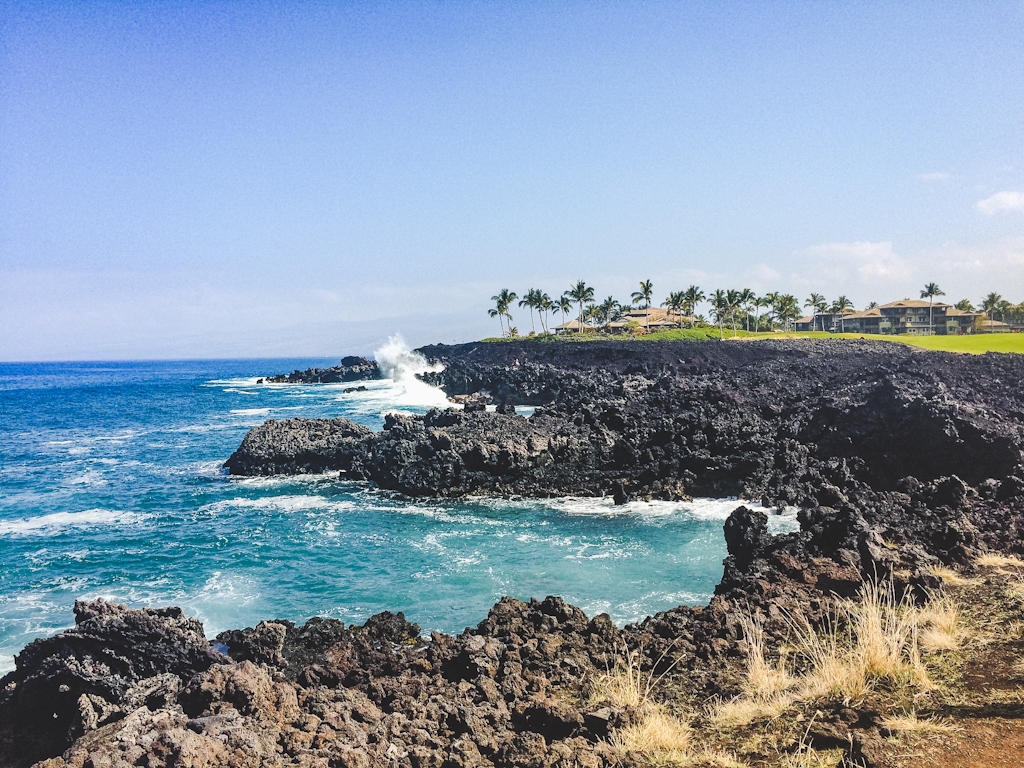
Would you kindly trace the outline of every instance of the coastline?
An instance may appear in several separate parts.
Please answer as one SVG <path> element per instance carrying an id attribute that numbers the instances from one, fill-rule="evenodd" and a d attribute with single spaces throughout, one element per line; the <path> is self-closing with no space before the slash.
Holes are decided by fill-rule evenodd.
<path id="1" fill-rule="evenodd" d="M 1022 362 L 997 356 L 974 358 L 852 345 L 759 343 L 724 346 L 661 342 L 659 348 L 575 345 L 572 349 L 505 344 L 423 348 L 422 354 L 445 369 L 427 378 L 453 395 L 486 394 L 501 406 L 531 404 L 539 411 L 530 420 L 502 411 L 393 420 L 378 437 L 342 426 L 314 440 L 305 421 L 264 437 L 264 452 L 250 451 L 252 474 L 272 474 L 323 462 L 323 468 L 357 470 L 379 485 L 414 495 L 502 494 L 544 495 L 579 487 L 596 496 L 679 498 L 712 488 L 800 507 L 801 532 L 770 538 L 763 514 L 740 507 L 725 523 L 729 556 L 717 595 L 707 607 L 672 609 L 620 630 L 600 616 L 589 618 L 557 598 L 529 604 L 504 599 L 476 629 L 455 637 L 436 634 L 425 645 L 399 617 L 376 617 L 358 630 L 313 620 L 301 628 L 273 621 L 223 637 L 229 656 L 220 655 L 181 614 L 128 611 L 102 605 L 82 606 L 79 630 L 35 643 L 18 673 L 6 676 L 0 707 L 10 716 L 17 701 L 20 727 L 39 726 L 42 709 L 70 697 L 57 720 L 99 751 L 152 732 L 161 716 L 167 733 L 193 734 L 208 750 L 230 724 L 231 739 L 272 726 L 282 740 L 311 755 L 328 710 L 336 712 L 335 758 L 373 764 L 387 752 L 398 764 L 515 765 L 583 758 L 601 763 L 642 761 L 614 748 L 608 739 L 638 717 L 628 706 L 601 706 L 587 686 L 618 663 L 619 646 L 638 654 L 640 668 L 667 674 L 687 701 L 740 695 L 740 671 L 749 649 L 746 616 L 761 616 L 770 647 L 784 645 L 789 631 L 778 610 L 800 611 L 812 624 L 824 621 L 830 600 L 855 597 L 865 580 L 883 574 L 900 594 L 922 596 L 940 586 L 936 566 L 972 570 L 983 551 L 1022 555 L 1019 533 L 1024 518 Z M 80 662 L 110 648 L 130 669 L 139 666 L 139 650 L 124 648 L 123 627 L 142 624 L 154 649 L 172 646 L 147 662 L 162 682 L 139 699 L 154 675 L 126 674 L 119 689 L 84 673 Z M 851 760 L 879 748 L 878 722 L 846 724 Z M 383 742 L 369 737 L 389 721 Z M 839 708 L 822 719 L 845 723 Z M 303 711 L 320 719 L 296 725 Z M 384 448 L 385 462 L 365 463 Z"/>

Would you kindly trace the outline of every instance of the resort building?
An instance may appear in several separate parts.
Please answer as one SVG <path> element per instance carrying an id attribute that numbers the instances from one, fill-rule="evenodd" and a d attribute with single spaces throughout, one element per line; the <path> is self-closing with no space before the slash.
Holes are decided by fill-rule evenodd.
<path id="1" fill-rule="evenodd" d="M 953 308 L 949 305 L 941 302 L 930 303 L 923 300 L 906 299 L 882 305 L 879 309 L 882 315 L 890 321 L 893 333 L 915 335 L 947 335 L 947 310 Z M 959 323 L 957 323 L 954 333 L 959 333 Z"/>
<path id="2" fill-rule="evenodd" d="M 984 312 L 966 312 L 941 302 L 930 304 L 923 300 L 905 299 L 858 312 L 851 310 L 841 313 L 822 313 L 796 320 L 797 331 L 826 330 L 832 332 L 875 334 L 949 335 L 977 333 L 1007 332 L 1013 330 L 1005 323 L 990 320 Z"/>
<path id="3" fill-rule="evenodd" d="M 600 330 L 607 333 L 621 333 L 633 330 L 652 332 L 682 327 L 693 322 L 693 318 L 668 309 L 652 307 L 648 309 L 642 308 L 629 310 L 623 314 L 616 320 L 601 326 Z M 581 325 L 577 319 L 556 326 L 552 329 L 556 334 L 588 332 L 598 330 L 593 326 L 585 324 Z"/>
<path id="4" fill-rule="evenodd" d="M 876 307 L 860 312 L 855 312 L 843 315 L 840 328 L 832 330 L 841 330 L 845 328 L 845 332 L 852 333 L 887 334 L 892 333 L 892 321 L 882 313 L 880 308 Z"/>
<path id="5" fill-rule="evenodd" d="M 627 311 L 617 320 L 604 325 L 604 329 L 612 333 L 622 332 L 634 327 L 656 331 L 681 327 L 692 322 L 693 318 L 668 309 L 651 307 L 634 309 Z"/>

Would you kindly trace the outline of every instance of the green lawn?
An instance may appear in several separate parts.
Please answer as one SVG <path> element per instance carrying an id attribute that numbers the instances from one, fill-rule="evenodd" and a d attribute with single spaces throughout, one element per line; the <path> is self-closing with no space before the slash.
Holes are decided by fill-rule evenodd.
<path id="1" fill-rule="evenodd" d="M 902 343 L 930 350 L 979 354 L 987 352 L 1019 353 L 1024 355 L 1024 333 L 983 334 L 960 336 L 912 336 L 904 335 L 892 336 L 872 334 L 834 334 L 826 332 L 803 332 L 801 333 L 771 333 L 749 334 L 750 337 L 763 338 L 839 338 L 862 339 Z"/>
<path id="2" fill-rule="evenodd" d="M 739 330 L 735 337 L 741 339 L 800 339 L 804 338 L 851 339 L 862 339 L 886 342 L 902 343 L 930 350 L 978 354 L 993 352 L 1024 354 L 1024 333 L 984 334 L 961 336 L 889 336 L 870 334 L 835 334 L 827 332 L 751 333 Z M 690 340 L 719 340 L 719 329 L 706 327 L 693 329 L 674 329 L 638 337 L 637 341 Z M 622 340 L 624 337 L 611 337 L 601 334 L 588 334 L 584 336 L 575 335 L 566 337 L 544 336 L 535 338 L 536 342 L 561 343 L 584 342 L 606 340 Z M 510 341 L 509 339 L 489 338 L 483 340 L 490 342 Z M 726 341 L 733 338 L 733 332 L 727 329 L 725 333 Z M 531 337 L 521 337 L 516 340 L 531 340 Z"/>

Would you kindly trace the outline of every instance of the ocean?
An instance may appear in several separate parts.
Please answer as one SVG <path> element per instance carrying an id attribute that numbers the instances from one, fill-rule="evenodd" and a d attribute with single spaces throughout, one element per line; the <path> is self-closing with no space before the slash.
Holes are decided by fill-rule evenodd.
<path id="1" fill-rule="evenodd" d="M 208 635 L 277 617 L 301 623 L 313 615 L 360 623 L 381 610 L 401 611 L 425 631 L 457 632 L 480 621 L 503 594 L 525 599 L 557 594 L 592 615 L 606 611 L 619 626 L 676 605 L 706 603 L 720 577 L 726 551 L 721 524 L 738 503 L 728 499 L 700 499 L 685 503 L 635 503 L 620 507 L 600 499 L 413 500 L 333 476 L 232 478 L 220 467 L 250 428 L 270 418 L 343 416 L 378 430 L 387 411 L 418 413 L 446 403 L 443 393 L 414 378 L 424 365 L 395 341 L 376 355 L 391 379 L 364 383 L 367 392 L 344 393 L 352 385 L 257 385 L 260 376 L 337 363 L 335 359 L 0 364 L 0 673 L 13 668 L 13 656 L 28 642 L 72 626 L 74 600 L 100 597 L 138 607 L 178 605 L 202 621 Z M 795 530 L 794 513 L 768 516 L 773 532 Z"/>

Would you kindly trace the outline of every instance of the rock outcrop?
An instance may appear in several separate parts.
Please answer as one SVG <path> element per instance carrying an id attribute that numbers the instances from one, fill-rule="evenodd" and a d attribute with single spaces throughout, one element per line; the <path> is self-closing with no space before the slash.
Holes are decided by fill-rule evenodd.
<path id="1" fill-rule="evenodd" d="M 289 374 L 278 374 L 259 379 L 257 383 L 289 383 L 294 384 L 339 383 L 364 380 L 373 380 L 382 378 L 382 373 L 376 361 L 356 356 L 346 356 L 340 361 L 340 365 L 327 368 L 313 368 L 302 370 L 296 370 Z"/>
<path id="2" fill-rule="evenodd" d="M 453 396 L 498 399 L 499 410 L 432 411 L 423 417 L 389 417 L 382 432 L 369 435 L 343 420 L 270 422 L 253 430 L 226 465 L 234 475 L 333 470 L 411 495 L 607 495 L 619 499 L 733 495 L 778 504 L 838 506 L 849 484 L 890 492 L 900 491 L 906 477 L 926 482 L 954 474 L 970 485 L 1005 482 L 1021 464 L 1024 439 L 1023 363 L 1016 355 L 968 356 L 922 352 L 897 344 L 810 341 L 714 344 L 694 342 L 597 342 L 582 344 L 503 343 L 424 348 L 420 351 L 445 370 L 425 376 Z M 529 420 L 514 414 L 517 403 L 539 406 Z"/>

